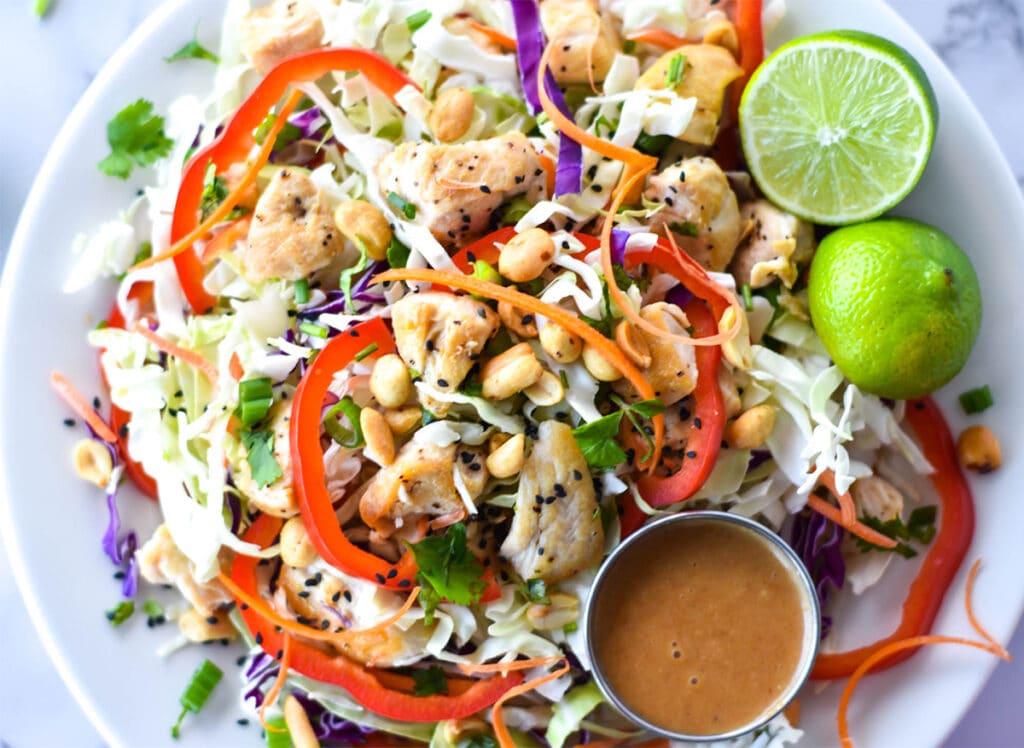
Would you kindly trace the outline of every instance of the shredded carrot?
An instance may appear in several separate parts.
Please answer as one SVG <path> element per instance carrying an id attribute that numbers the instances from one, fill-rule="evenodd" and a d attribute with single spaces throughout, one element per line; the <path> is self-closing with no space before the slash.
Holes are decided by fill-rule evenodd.
<path id="1" fill-rule="evenodd" d="M 563 136 L 568 137 L 598 153 L 612 159 L 635 166 L 639 169 L 646 168 L 651 171 L 658 164 L 658 159 L 631 148 L 619 146 L 585 131 L 556 107 L 547 92 L 544 79 L 548 68 L 552 45 L 548 44 L 544 52 L 539 66 L 538 77 L 538 91 L 543 110 Z"/>
<path id="2" fill-rule="evenodd" d="M 516 743 L 506 725 L 501 710 L 503 704 L 513 698 L 531 691 L 544 684 L 560 677 L 569 671 L 570 667 L 568 660 L 563 660 L 563 665 L 553 672 L 514 687 L 505 692 L 495 703 L 492 708 L 492 722 L 495 734 L 498 739 L 501 748 L 516 748 Z"/>
<path id="3" fill-rule="evenodd" d="M 710 336 L 699 338 L 671 333 L 655 325 L 641 317 L 616 281 L 611 253 L 611 241 L 612 221 L 606 219 L 602 227 L 601 236 L 601 260 L 602 270 L 611 298 L 631 323 L 652 335 L 664 339 L 696 346 L 711 346 L 720 345 L 735 337 L 742 325 L 742 308 L 736 311 L 736 321 L 729 330 Z M 647 172 L 641 171 L 634 175 L 624 188 L 617 191 L 608 210 L 608 216 L 615 215 L 622 203 L 624 196 L 631 188 L 634 182 L 640 182 Z M 720 294 L 738 307 L 739 302 L 723 288 Z M 685 262 L 688 256 L 672 244 L 681 261 Z"/>
<path id="4" fill-rule="evenodd" d="M 849 524 L 844 523 L 841 511 L 827 502 L 812 493 L 808 497 L 807 506 L 868 543 L 887 549 L 891 549 L 897 547 L 897 542 L 891 538 L 856 520 Z"/>
<path id="5" fill-rule="evenodd" d="M 457 663 L 457 667 L 466 675 L 498 673 L 506 675 L 510 672 L 525 670 L 547 665 L 563 660 L 561 656 L 544 657 L 513 661 L 483 664 Z"/>
<path id="6" fill-rule="evenodd" d="M 388 270 L 375 276 L 371 283 L 375 284 L 387 281 L 423 281 L 458 289 L 490 299 L 507 302 L 512 306 L 544 317 L 558 324 L 590 345 L 630 381 L 643 399 L 656 399 L 655 391 L 643 374 L 619 348 L 615 343 L 565 309 L 541 301 L 534 297 L 512 289 L 455 272 L 424 269 L 401 268 Z M 659 464 L 664 436 L 664 420 L 662 414 L 651 418 L 654 444 L 650 465 L 652 470 Z"/>
<path id="7" fill-rule="evenodd" d="M 225 227 L 209 240 L 203 249 L 201 257 L 202 262 L 209 262 L 230 249 L 239 240 L 247 236 L 251 223 L 251 218 L 247 216 L 236 220 Z"/>
<path id="8" fill-rule="evenodd" d="M 232 354 L 229 363 L 229 372 L 233 379 L 240 381 L 244 375 L 244 369 L 236 352 Z"/>
<path id="9" fill-rule="evenodd" d="M 840 507 L 842 522 L 843 526 L 848 526 L 856 521 L 856 508 L 852 496 L 849 491 L 840 495 L 836 487 L 834 473 L 830 470 L 825 470 L 819 477 L 819 482 L 827 488 L 836 498 Z"/>
<path id="10" fill-rule="evenodd" d="M 64 375 L 54 370 L 49 377 L 51 385 L 61 399 L 92 429 L 96 436 L 108 443 L 113 444 L 117 443 L 118 437 L 102 417 L 92 408 Z"/>
<path id="11" fill-rule="evenodd" d="M 315 640 L 338 644 L 350 643 L 353 638 L 373 634 L 379 634 L 396 622 L 410 610 L 421 591 L 420 587 L 413 588 L 402 607 L 392 615 L 367 628 L 355 630 L 351 629 L 339 632 L 325 631 L 314 629 L 281 615 L 262 597 L 251 595 L 240 587 L 226 574 L 220 573 L 217 578 L 232 594 L 270 622 L 293 634 Z"/>
<path id="12" fill-rule="evenodd" d="M 468 26 L 473 30 L 486 36 L 501 48 L 508 51 L 515 51 L 517 48 L 517 40 L 489 26 L 487 26 L 476 21 L 469 21 Z"/>
<path id="13" fill-rule="evenodd" d="M 539 161 L 546 174 L 546 181 L 547 195 L 551 196 L 554 194 L 556 178 L 556 165 L 554 160 L 543 154 L 538 154 Z"/>
<path id="14" fill-rule="evenodd" d="M 206 376 L 213 386 L 217 386 L 219 376 L 216 368 L 212 363 L 196 352 L 185 348 L 150 330 L 143 319 L 136 323 L 133 329 L 155 347 L 165 353 L 178 359 L 200 371 Z"/>
<path id="15" fill-rule="evenodd" d="M 260 171 L 269 159 L 278 135 L 286 123 L 289 116 L 302 97 L 302 92 L 296 89 L 291 93 L 282 106 L 257 155 L 235 187 L 212 213 L 194 229 L 164 252 L 136 264 L 130 270 L 138 270 L 172 258 L 185 251 L 206 234 L 216 225 L 225 219 L 238 204 L 246 192 L 255 182 Z"/>
<path id="16" fill-rule="evenodd" d="M 975 561 L 970 570 L 965 596 L 965 605 L 968 617 L 973 627 L 986 641 L 980 641 L 959 637 L 936 635 L 923 635 L 895 641 L 876 651 L 866 658 L 851 675 L 845 686 L 840 699 L 837 716 L 837 725 L 839 737 L 843 748 L 853 748 L 853 742 L 850 736 L 847 715 L 848 707 L 858 683 L 877 663 L 901 651 L 933 644 L 958 644 L 986 651 L 1006 661 L 1012 661 L 1011 657 L 1004 647 L 995 641 L 978 622 L 973 610 L 972 596 L 974 582 L 980 567 L 980 561 Z"/>
<path id="17" fill-rule="evenodd" d="M 283 637 L 284 641 L 279 671 L 271 689 L 267 694 L 258 712 L 260 722 L 264 729 L 270 732 L 287 732 L 287 728 L 279 728 L 270 726 L 265 719 L 265 710 L 276 701 L 285 682 L 290 665 L 292 637 L 285 633 Z"/>
<path id="18" fill-rule="evenodd" d="M 665 49 L 675 49 L 692 43 L 686 39 L 676 35 L 664 29 L 655 27 L 648 27 L 628 34 L 626 38 L 632 42 L 648 44 Z"/>

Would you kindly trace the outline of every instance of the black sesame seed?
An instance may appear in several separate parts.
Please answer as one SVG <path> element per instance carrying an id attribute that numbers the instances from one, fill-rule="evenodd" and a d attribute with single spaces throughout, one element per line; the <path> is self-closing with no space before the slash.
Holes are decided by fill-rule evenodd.
<path id="1" fill-rule="evenodd" d="M 429 340 L 427 340 L 425 344 L 426 350 L 429 352 L 433 352 L 435 349 L 435 345 L 433 341 Z"/>
<path id="2" fill-rule="evenodd" d="M 582 474 L 579 470 L 573 470 L 573 478 L 578 481 L 582 479 L 583 475 Z"/>
<path id="3" fill-rule="evenodd" d="M 525 180 L 525 175 L 516 175 L 514 178 L 514 183 L 518 185 L 518 184 L 522 184 Z"/>
<path id="4" fill-rule="evenodd" d="M 473 461 L 474 457 L 473 453 L 466 451 L 462 451 L 460 454 L 460 458 L 463 464 L 468 464 Z"/>
<path id="5" fill-rule="evenodd" d="M 249 720 L 246 718 L 240 718 L 236 720 L 236 723 L 241 726 L 246 726 L 249 724 Z"/>
<path id="6" fill-rule="evenodd" d="M 206 622 L 211 625 L 215 625 L 219 622 L 216 616 L 210 616 L 206 618 Z"/>
<path id="7" fill-rule="evenodd" d="M 308 625 L 312 623 L 312 620 L 306 617 L 301 615 L 296 615 L 296 621 L 301 625 Z"/>
<path id="8" fill-rule="evenodd" d="M 375 576 L 379 584 L 385 584 L 386 580 L 384 576 L 380 573 L 376 573 Z"/>
<path id="9" fill-rule="evenodd" d="M 562 484 L 556 483 L 553 487 L 554 495 L 560 498 L 565 497 L 567 494 L 566 490 Z"/>
<path id="10" fill-rule="evenodd" d="M 276 654 L 274 659 L 277 660 L 281 660 L 283 656 L 283 649 L 279 649 Z"/>
<path id="11" fill-rule="evenodd" d="M 592 191 L 596 193 L 601 193 L 603 190 L 603 186 L 599 184 L 592 184 L 591 187 Z"/>
<path id="12" fill-rule="evenodd" d="M 398 581 L 398 586 L 401 588 L 406 588 L 410 586 L 410 581 L 406 579 Z"/>
<path id="13" fill-rule="evenodd" d="M 553 495 L 551 495 L 547 497 L 546 496 L 545 503 L 549 505 L 555 502 L 555 501 L 557 497 Z"/>
<path id="14" fill-rule="evenodd" d="M 255 636 L 255 641 L 257 645 L 262 645 L 264 639 L 261 633 L 257 632 Z"/>
<path id="15" fill-rule="evenodd" d="M 693 423 L 694 427 L 699 430 L 702 428 L 702 422 L 700 418 L 699 417 L 695 417 Z"/>
<path id="16" fill-rule="evenodd" d="M 351 602 L 352 600 L 352 596 L 350 591 L 346 590 L 344 593 L 344 597 L 347 602 Z"/>
<path id="17" fill-rule="evenodd" d="M 77 424 L 76 423 L 75 419 L 70 418 L 66 418 L 63 420 L 63 424 L 67 427 L 73 427 Z"/>
<path id="18" fill-rule="evenodd" d="M 310 594 L 311 593 L 307 590 L 303 590 L 298 593 L 299 598 L 308 598 Z"/>
<path id="19" fill-rule="evenodd" d="M 337 603 L 339 600 L 341 596 L 341 592 L 340 591 L 336 591 L 332 596 L 331 598 L 332 602 L 333 602 Z"/>
<path id="20" fill-rule="evenodd" d="M 444 379 L 438 379 L 437 381 L 437 385 L 442 388 L 447 388 L 449 385 L 448 381 Z"/>
<path id="21" fill-rule="evenodd" d="M 544 552 L 544 548 L 543 547 L 539 547 L 536 555 L 543 556 Z"/>
<path id="22" fill-rule="evenodd" d="M 387 578 L 390 579 L 397 577 L 397 570 L 393 568 L 387 573 Z"/>
<path id="23" fill-rule="evenodd" d="M 480 191 L 485 194 L 491 194 L 491 189 L 486 185 L 480 185 Z"/>
<path id="24" fill-rule="evenodd" d="M 691 450 L 686 452 L 686 457 L 690 458 L 691 459 L 696 458 L 697 454 L 696 451 Z"/>

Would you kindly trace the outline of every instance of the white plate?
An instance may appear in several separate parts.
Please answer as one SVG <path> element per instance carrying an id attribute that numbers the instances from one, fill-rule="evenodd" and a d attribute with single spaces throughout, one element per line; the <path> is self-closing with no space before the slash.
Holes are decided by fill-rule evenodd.
<path id="1" fill-rule="evenodd" d="M 48 373 L 55 368 L 70 374 L 87 394 L 100 393 L 95 353 L 85 345 L 85 334 L 108 310 L 112 288 L 95 288 L 71 297 L 61 294 L 72 236 L 117 213 L 143 182 L 144 174 L 123 183 L 101 176 L 93 165 L 105 155 L 103 134 L 107 119 L 139 95 L 153 99 L 159 112 L 179 93 L 204 90 L 211 69 L 198 64 L 166 65 L 160 58 L 191 35 L 199 18 L 205 29 L 214 29 L 223 5 L 213 0 L 189 0 L 166 4 L 137 31 L 98 76 L 67 122 L 42 168 L 16 232 L 0 289 L 0 468 L 4 488 L 0 521 L 20 588 L 52 658 L 79 703 L 111 745 L 176 745 L 167 732 L 178 712 L 178 698 L 200 658 L 210 656 L 222 663 L 227 675 L 200 718 L 189 718 L 183 737 L 190 746 L 261 743 L 257 728 L 238 728 L 236 653 L 216 647 L 190 650 L 159 661 L 153 648 L 174 633 L 170 626 L 151 632 L 137 618 L 119 630 L 109 626 L 101 612 L 118 599 L 119 586 L 99 545 L 106 521 L 102 497 L 74 478 L 66 455 L 81 432 L 61 426 L 67 413 L 48 388 Z M 986 564 L 976 592 L 977 611 L 998 639 L 1007 641 L 1024 605 L 1024 543 L 1019 542 L 1024 506 L 1018 499 L 1024 448 L 1015 418 L 1024 411 L 1024 389 L 1016 383 L 1022 361 L 1013 323 L 1019 323 L 1019 277 L 1024 211 L 1018 189 L 986 126 L 952 76 L 918 36 L 879 0 L 789 0 L 790 13 L 770 41 L 773 46 L 802 33 L 844 27 L 874 31 L 907 47 L 925 67 L 935 87 L 942 115 L 932 160 L 917 191 L 895 212 L 935 223 L 952 235 L 971 255 L 983 288 L 985 315 L 979 342 L 965 370 L 938 396 L 956 432 L 966 422 L 955 403 L 955 393 L 987 382 L 998 403 L 983 419 L 1001 438 L 1005 464 L 998 473 L 974 481 L 979 521 L 970 558 L 982 557 Z M 975 651 L 935 646 L 892 671 L 866 679 L 850 712 L 855 738 L 864 746 L 937 746 L 958 721 L 991 672 L 996 660 Z M 802 699 L 806 746 L 835 744 L 834 711 L 839 689 L 834 685 L 821 694 Z M 934 629 L 940 633 L 971 635 L 962 606 L 966 567 L 952 588 Z M 896 578 L 865 613 L 879 633 L 896 622 L 902 594 Z M 156 524 L 156 507 L 125 492 L 121 501 L 124 523 L 145 533 Z"/>

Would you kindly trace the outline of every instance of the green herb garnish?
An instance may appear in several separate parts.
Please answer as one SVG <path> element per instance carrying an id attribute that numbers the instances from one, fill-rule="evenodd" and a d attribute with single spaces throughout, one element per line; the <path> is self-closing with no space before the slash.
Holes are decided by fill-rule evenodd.
<path id="1" fill-rule="evenodd" d="M 630 405 L 616 398 L 616 402 L 622 405 L 622 409 L 574 429 L 573 434 L 589 465 L 598 468 L 612 468 L 628 460 L 628 455 L 618 443 L 617 438 L 622 418 L 625 414 L 644 436 L 649 439 L 645 429 L 634 419 L 637 415 L 649 418 L 664 411 L 664 404 L 655 399 L 647 400 Z"/>
<path id="2" fill-rule="evenodd" d="M 411 32 L 414 32 L 426 24 L 431 19 L 432 13 L 428 10 L 424 9 L 410 15 L 406 19 L 406 25 Z"/>
<path id="3" fill-rule="evenodd" d="M 431 536 L 409 546 L 413 553 L 419 569 L 417 579 L 422 588 L 420 600 L 425 610 L 424 622 L 430 625 L 433 621 L 433 613 L 439 603 L 443 600 L 465 605 L 477 602 L 486 586 L 482 578 L 482 569 L 480 565 L 468 550 L 465 525 L 460 522 L 450 526 L 444 536 Z"/>
<path id="4" fill-rule="evenodd" d="M 686 59 L 684 55 L 680 54 L 676 54 L 671 59 L 666 73 L 665 88 L 673 88 L 682 81 L 685 71 L 685 63 Z"/>
<path id="5" fill-rule="evenodd" d="M 144 167 L 151 165 L 159 159 L 168 155 L 174 142 L 164 134 L 164 118 L 154 114 L 152 102 L 144 99 L 139 99 L 121 110 L 107 123 L 107 140 L 112 152 L 98 163 L 98 167 L 104 174 L 126 180 L 135 166 Z"/>
<path id="6" fill-rule="evenodd" d="M 969 390 L 963 393 L 959 397 L 959 401 L 964 412 L 968 415 L 978 414 L 989 408 L 995 403 L 989 386 L 985 385 L 980 387 Z"/>
<path id="7" fill-rule="evenodd" d="M 107 620 L 115 627 L 119 626 L 132 616 L 135 610 L 135 605 L 133 601 L 132 600 L 122 601 L 105 613 Z"/>
<path id="8" fill-rule="evenodd" d="M 923 545 L 929 543 L 934 537 L 936 533 L 935 523 L 938 509 L 933 505 L 914 508 L 905 524 L 899 517 L 884 522 L 876 517 L 866 516 L 860 518 L 862 523 L 895 540 L 900 541 L 895 548 L 889 549 L 872 544 L 859 538 L 855 538 L 856 543 L 861 552 L 873 550 L 897 553 L 905 558 L 912 558 L 917 555 L 917 551 L 909 545 L 909 541 L 915 541 Z"/>
<path id="9" fill-rule="evenodd" d="M 352 449 L 364 446 L 365 442 L 360 423 L 360 417 L 361 409 L 351 397 L 346 396 L 340 400 L 328 410 L 323 419 L 324 428 L 332 439 L 341 446 Z M 347 428 L 341 424 L 339 415 L 344 415 L 351 427 Z"/>
<path id="10" fill-rule="evenodd" d="M 179 737 L 181 723 L 186 714 L 190 712 L 198 714 L 223 676 L 222 670 L 208 659 L 204 660 L 194 673 L 185 691 L 180 699 L 182 710 L 175 725 L 171 728 L 171 734 L 174 739 Z"/>
<path id="11" fill-rule="evenodd" d="M 448 695 L 448 682 L 444 670 L 437 666 L 431 666 L 426 669 L 417 670 L 413 673 L 414 687 L 414 694 L 420 697 L 424 697 L 436 694 Z"/>
<path id="12" fill-rule="evenodd" d="M 204 60 L 219 64 L 220 60 L 218 56 L 201 45 L 198 41 L 198 25 L 197 23 L 192 39 L 171 55 L 165 58 L 165 62 L 169 63 L 189 59 Z"/>
<path id="13" fill-rule="evenodd" d="M 309 302 L 310 294 L 308 280 L 303 278 L 295 281 L 294 288 L 294 299 L 297 304 L 305 304 Z"/>
<path id="14" fill-rule="evenodd" d="M 387 199 L 398 211 L 404 215 L 406 219 L 411 220 L 415 219 L 417 212 L 416 206 L 394 191 L 390 191 L 387 195 Z"/>
<path id="15" fill-rule="evenodd" d="M 534 578 L 526 581 L 523 586 L 523 590 L 529 600 L 534 603 L 545 605 L 550 605 L 550 599 L 547 595 L 547 590 L 545 580 L 538 578 Z"/>
<path id="16" fill-rule="evenodd" d="M 243 430 L 238 433 L 247 453 L 247 461 L 250 467 L 252 476 L 258 487 L 262 488 L 274 482 L 282 477 L 283 473 L 274 455 L 274 432 L 269 430 Z"/>

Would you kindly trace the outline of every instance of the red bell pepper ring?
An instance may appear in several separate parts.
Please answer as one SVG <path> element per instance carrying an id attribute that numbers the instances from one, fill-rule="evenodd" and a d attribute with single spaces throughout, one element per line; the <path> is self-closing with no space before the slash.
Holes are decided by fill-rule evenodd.
<path id="1" fill-rule="evenodd" d="M 335 685 L 345 690 L 366 709 L 388 718 L 409 722 L 434 722 L 442 720 L 466 718 L 492 705 L 507 691 L 523 681 L 523 675 L 517 672 L 476 681 L 464 689 L 465 679 L 449 679 L 448 695 L 436 694 L 422 698 L 386 685 L 382 681 L 394 685 L 412 680 L 384 671 L 375 671 L 343 656 L 333 656 L 314 646 L 293 638 L 290 645 L 292 670 L 315 680 Z M 249 631 L 268 655 L 277 658 L 284 647 L 284 635 L 252 608 L 239 603 L 240 613 Z M 259 559 L 239 554 L 235 557 L 231 571 L 231 580 L 250 595 L 259 596 L 256 571 Z M 282 524 L 282 519 L 263 514 L 257 517 L 243 539 L 265 548 L 276 537 Z"/>
<path id="2" fill-rule="evenodd" d="M 930 479 L 941 501 L 940 526 L 918 574 L 911 584 L 903 605 L 900 623 L 890 635 L 873 643 L 853 650 L 818 655 L 811 673 L 812 679 L 825 680 L 849 677 L 869 656 L 893 642 L 929 633 L 947 592 L 969 549 L 973 536 L 975 520 L 973 497 L 958 464 L 952 436 L 939 408 L 931 397 L 907 402 L 906 418 L 920 443 L 924 455 L 935 470 Z M 906 649 L 887 658 L 873 668 L 871 672 L 888 669 L 911 656 L 917 649 Z"/>
<path id="3" fill-rule="evenodd" d="M 317 355 L 300 382 L 292 402 L 290 433 L 290 444 L 296 497 L 305 526 L 316 549 L 324 560 L 347 574 L 371 581 L 393 590 L 409 590 L 418 569 L 410 551 L 395 565 L 352 544 L 344 534 L 336 518 L 334 503 L 326 487 L 321 440 L 321 424 L 324 399 L 335 374 L 352 363 L 356 355 L 375 344 L 377 356 L 395 351 L 392 335 L 383 321 L 377 318 L 360 324 L 333 338 Z"/>
<path id="4" fill-rule="evenodd" d="M 419 89 L 407 76 L 378 54 L 369 50 L 349 48 L 324 48 L 290 56 L 271 69 L 235 113 L 215 140 L 194 155 L 185 168 L 176 201 L 170 236 L 171 245 L 186 236 L 198 226 L 198 214 L 208 164 L 212 162 L 219 174 L 236 162 L 244 162 L 255 143 L 254 132 L 291 85 L 298 82 L 312 82 L 333 71 L 359 71 L 372 84 L 391 99 L 407 85 Z M 180 283 L 187 300 L 195 313 L 204 313 L 214 306 L 216 299 L 203 288 L 204 265 L 194 252 L 186 251 L 175 256 L 174 260 Z"/>

